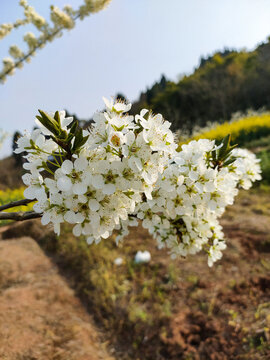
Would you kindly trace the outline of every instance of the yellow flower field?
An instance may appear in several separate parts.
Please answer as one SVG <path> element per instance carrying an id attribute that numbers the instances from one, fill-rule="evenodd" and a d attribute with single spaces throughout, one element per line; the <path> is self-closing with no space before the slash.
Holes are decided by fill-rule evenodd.
<path id="1" fill-rule="evenodd" d="M 0 190 L 0 206 L 11 202 L 14 201 L 20 200 L 25 198 L 23 192 L 24 194 L 25 187 L 19 187 L 21 188 L 14 189 Z M 17 206 L 17 207 L 5 210 L 5 211 L 9 212 L 14 211 L 28 211 L 32 209 L 33 204 L 32 203 L 25 206 Z M 6 224 L 9 221 L 0 221 L 0 225 Z"/>
<path id="2" fill-rule="evenodd" d="M 231 134 L 232 142 L 241 145 L 250 141 L 253 140 L 270 135 L 270 113 L 263 113 L 265 114 L 240 118 L 239 120 L 224 123 L 217 126 L 209 130 L 203 131 L 197 135 L 192 138 L 196 140 L 203 138 L 221 140 L 228 134 Z"/>

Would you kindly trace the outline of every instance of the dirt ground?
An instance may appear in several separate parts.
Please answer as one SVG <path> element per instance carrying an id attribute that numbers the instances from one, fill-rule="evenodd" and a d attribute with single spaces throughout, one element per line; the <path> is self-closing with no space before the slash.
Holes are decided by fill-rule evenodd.
<path id="1" fill-rule="evenodd" d="M 0 241 L 0 360 L 7 360 L 112 360 L 107 351 L 105 344 L 100 341 L 100 335 L 93 324 L 92 318 L 87 312 L 63 279 L 58 273 L 57 269 L 45 255 L 35 241 L 29 237 L 23 237 L 19 239 Z"/>
<path id="2" fill-rule="evenodd" d="M 102 331 L 102 340 L 107 338 L 116 360 L 270 360 L 270 192 L 258 190 L 240 193 L 235 204 L 228 208 L 222 220 L 228 246 L 222 259 L 212 268 L 208 268 L 205 254 L 172 261 L 165 251 L 158 250 L 153 239 L 140 227 L 132 231 L 122 247 L 117 248 L 106 242 L 89 247 L 89 254 L 83 257 L 77 240 L 64 235 L 51 255 L 54 260 L 59 256 L 57 268 L 30 237 L 0 241 L 0 360 L 66 360 L 111 359 L 89 313 L 97 320 Z M 42 232 L 38 220 L 32 226 L 30 222 L 9 227 L 2 233 L 8 238 L 30 235 L 36 239 Z M 152 259 L 149 264 L 141 267 L 135 266 L 132 262 L 137 249 L 151 251 Z M 83 288 L 83 300 L 88 300 L 88 314 L 75 294 L 80 295 Z M 121 267 L 113 266 L 113 258 L 120 256 L 125 260 Z M 106 309 L 100 299 L 107 303 L 111 298 L 110 308 Z M 67 273 L 69 287 L 63 277 Z M 121 291 L 116 293 L 117 286 L 121 286 Z M 77 285 L 83 278 L 83 285 Z M 61 269 L 61 277 L 56 269 Z M 84 286 L 88 286 L 87 294 Z"/>

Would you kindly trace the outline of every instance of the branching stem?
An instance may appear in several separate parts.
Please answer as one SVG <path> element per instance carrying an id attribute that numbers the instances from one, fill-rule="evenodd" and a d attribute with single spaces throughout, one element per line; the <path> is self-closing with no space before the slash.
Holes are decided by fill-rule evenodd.
<path id="1" fill-rule="evenodd" d="M 7 210 L 5 209 L 13 208 L 19 206 L 24 206 L 28 205 L 28 204 L 36 201 L 36 199 L 21 199 L 23 200 L 14 201 L 4 205 L 0 206 L 0 211 Z"/>
<path id="2" fill-rule="evenodd" d="M 0 220 L 9 220 L 22 221 L 32 219 L 39 218 L 43 215 L 42 214 L 34 212 L 35 211 L 30 211 L 26 212 L 10 212 L 12 213 L 2 212 L 0 214 Z"/>

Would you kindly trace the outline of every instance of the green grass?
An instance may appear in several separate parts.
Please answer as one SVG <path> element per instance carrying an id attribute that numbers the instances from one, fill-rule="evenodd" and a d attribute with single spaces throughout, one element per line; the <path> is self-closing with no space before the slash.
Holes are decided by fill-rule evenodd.
<path id="1" fill-rule="evenodd" d="M 262 179 L 261 183 L 266 185 L 269 184 L 270 184 L 270 150 L 263 150 L 263 151 L 257 154 L 257 156 L 261 159 L 261 163 L 260 163 L 262 170 Z"/>

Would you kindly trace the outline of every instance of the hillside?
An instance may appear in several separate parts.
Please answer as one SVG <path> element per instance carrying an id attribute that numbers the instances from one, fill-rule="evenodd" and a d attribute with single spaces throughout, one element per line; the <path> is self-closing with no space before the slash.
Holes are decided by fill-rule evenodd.
<path id="1" fill-rule="evenodd" d="M 270 110 L 270 43 L 269 41 L 260 45 L 253 51 L 247 51 L 225 50 L 221 52 L 217 52 L 207 58 L 202 58 L 199 65 L 191 75 L 185 76 L 178 82 L 167 81 L 164 76 L 151 87 L 141 94 L 139 99 L 134 105 L 132 111 L 135 112 L 144 107 L 150 108 L 155 112 L 160 112 L 173 123 L 173 130 L 184 129 L 190 131 L 195 125 L 204 126 L 210 121 L 220 121 L 230 119 L 233 113 L 250 109 L 256 110 L 263 107 Z"/>

